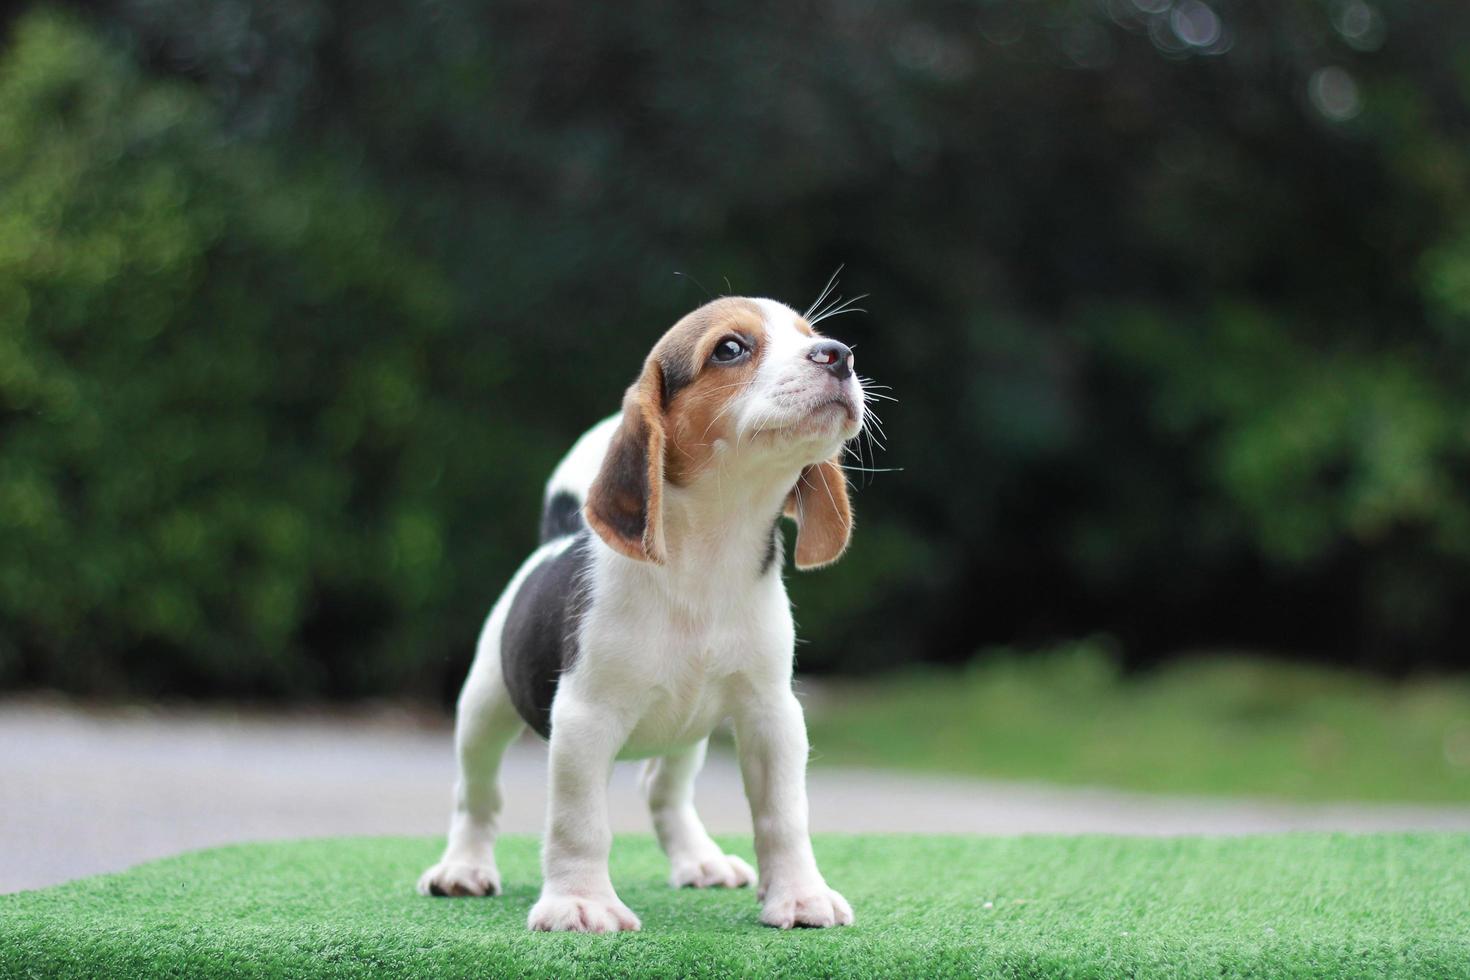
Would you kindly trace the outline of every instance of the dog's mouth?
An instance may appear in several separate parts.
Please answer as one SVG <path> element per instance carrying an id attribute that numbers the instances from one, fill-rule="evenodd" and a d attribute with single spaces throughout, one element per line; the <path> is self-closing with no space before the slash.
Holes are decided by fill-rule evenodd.
<path id="1" fill-rule="evenodd" d="M 819 415 L 838 408 L 849 421 L 856 421 L 857 413 L 852 400 L 844 394 L 834 394 L 815 405 L 811 411 L 813 415 Z"/>
<path id="2" fill-rule="evenodd" d="M 804 407 L 785 422 L 764 425 L 757 431 L 772 436 L 799 437 L 830 434 L 836 426 L 844 430 L 855 429 L 859 421 L 858 410 L 850 398 L 839 393 L 822 398 L 812 405 Z"/>

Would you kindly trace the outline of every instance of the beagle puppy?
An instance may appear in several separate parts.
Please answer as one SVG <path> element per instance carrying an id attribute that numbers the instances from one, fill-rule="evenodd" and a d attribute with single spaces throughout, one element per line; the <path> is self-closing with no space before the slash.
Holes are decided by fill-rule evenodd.
<path id="1" fill-rule="evenodd" d="M 805 778 L 808 744 L 801 707 L 792 691 L 794 627 L 782 576 L 781 515 L 797 521 L 795 564 L 803 570 L 834 562 L 848 546 L 852 521 L 840 453 L 862 428 L 866 399 L 849 348 L 816 332 L 805 317 L 769 299 L 720 298 L 683 317 L 655 345 L 617 414 L 584 434 L 548 481 L 541 523 L 541 545 L 516 573 L 488 616 L 457 710 L 458 779 L 446 851 L 417 883 L 423 895 L 494 895 L 502 888 L 493 850 L 502 803 L 497 772 L 502 753 L 527 724 L 551 743 L 549 809 L 543 852 L 544 887 L 527 920 L 531 930 L 598 932 L 640 929 L 639 918 L 620 900 L 610 879 L 606 789 L 614 759 L 648 758 L 641 780 L 659 842 L 670 860 L 672 886 L 741 887 L 756 881 L 751 866 L 714 843 L 694 810 L 693 787 L 712 729 L 725 718 L 733 721 L 745 790 L 752 812 L 763 924 L 780 927 L 850 925 L 851 907 L 822 877 L 810 846 Z"/>

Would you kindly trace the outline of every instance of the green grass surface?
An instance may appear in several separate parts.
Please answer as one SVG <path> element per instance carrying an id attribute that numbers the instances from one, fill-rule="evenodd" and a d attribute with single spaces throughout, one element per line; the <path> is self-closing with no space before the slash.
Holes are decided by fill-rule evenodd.
<path id="1" fill-rule="evenodd" d="M 1003 654 L 983 657 L 965 669 L 903 674 L 868 683 L 833 685 L 808 713 L 816 763 L 861 764 L 1182 793 L 1263 795 L 1290 799 L 1470 802 L 1470 683 L 1463 679 L 1393 683 L 1347 672 L 1240 657 L 1188 660 L 1139 677 L 1122 677 L 1097 645 L 1081 644 L 1068 650 L 1024 657 Z"/>
<path id="2" fill-rule="evenodd" d="M 123 873 L 0 898 L 0 974 L 8 976 L 525 976 L 705 976 L 726 975 L 1189 977 L 1470 977 L 1470 835 L 1304 835 L 1218 839 L 891 837 L 822 837 L 816 843 L 825 872 L 854 904 L 858 923 L 844 930 L 783 932 L 759 926 L 752 891 L 675 891 L 665 886 L 666 863 L 649 837 L 618 838 L 612 868 L 622 897 L 643 918 L 643 933 L 601 936 L 531 934 L 524 925 L 539 883 L 534 839 L 514 836 L 501 844 L 507 894 L 495 899 L 426 899 L 412 893 L 416 876 L 437 854 L 440 841 L 420 838 L 348 839 L 231 847 L 170 858 Z M 750 856 L 749 840 L 728 840 L 729 849 Z"/>

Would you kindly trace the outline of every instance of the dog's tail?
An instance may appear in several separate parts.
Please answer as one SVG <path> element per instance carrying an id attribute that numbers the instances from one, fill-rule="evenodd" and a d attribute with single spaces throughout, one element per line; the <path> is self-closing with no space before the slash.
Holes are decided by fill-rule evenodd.
<path id="1" fill-rule="evenodd" d="M 621 415 L 614 415 L 600 422 L 581 436 L 555 469 L 545 489 L 540 526 L 540 543 L 544 544 L 555 539 L 580 532 L 586 525 L 582 511 L 592 483 L 600 468 L 608 446 L 621 419 Z"/>

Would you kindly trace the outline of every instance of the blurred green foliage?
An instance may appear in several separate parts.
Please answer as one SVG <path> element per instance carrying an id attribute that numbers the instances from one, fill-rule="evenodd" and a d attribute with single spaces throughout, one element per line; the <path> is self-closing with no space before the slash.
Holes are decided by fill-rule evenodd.
<path id="1" fill-rule="evenodd" d="M 1470 139 L 1470 7 L 1361 0 L 991 0 L 983 3 L 619 5 L 120 0 L 78 14 L 25 6 L 7 19 L 0 56 L 0 682 L 108 692 L 444 695 L 461 679 L 480 617 L 533 540 L 539 484 L 578 432 L 613 409 L 653 338 L 711 290 L 773 295 L 803 308 L 838 263 L 870 312 L 829 322 L 901 401 L 882 411 L 896 473 L 856 474 L 859 533 L 843 564 L 793 581 L 806 669 L 870 670 L 912 660 L 962 660 L 982 645 L 1109 630 L 1134 663 L 1198 644 L 1240 644 L 1394 669 L 1463 665 L 1470 618 Z"/>
<path id="2" fill-rule="evenodd" d="M 438 273 L 389 240 L 382 202 L 314 160 L 287 167 L 228 134 L 203 95 L 188 83 L 147 79 L 133 61 L 66 17 L 43 13 L 18 22 L 0 72 L 0 413 L 0 613 L 5 620 L 0 675 L 25 671 L 48 683 L 83 689 L 148 689 L 227 685 L 240 692 L 381 689 L 402 675 L 403 663 L 365 630 L 409 619 L 438 588 L 445 530 L 433 499 L 436 441 L 414 436 L 430 392 L 423 349 L 449 322 Z M 310 635 L 323 598 L 337 595 L 363 606 L 363 625 L 339 624 L 363 644 L 327 669 Z"/>

